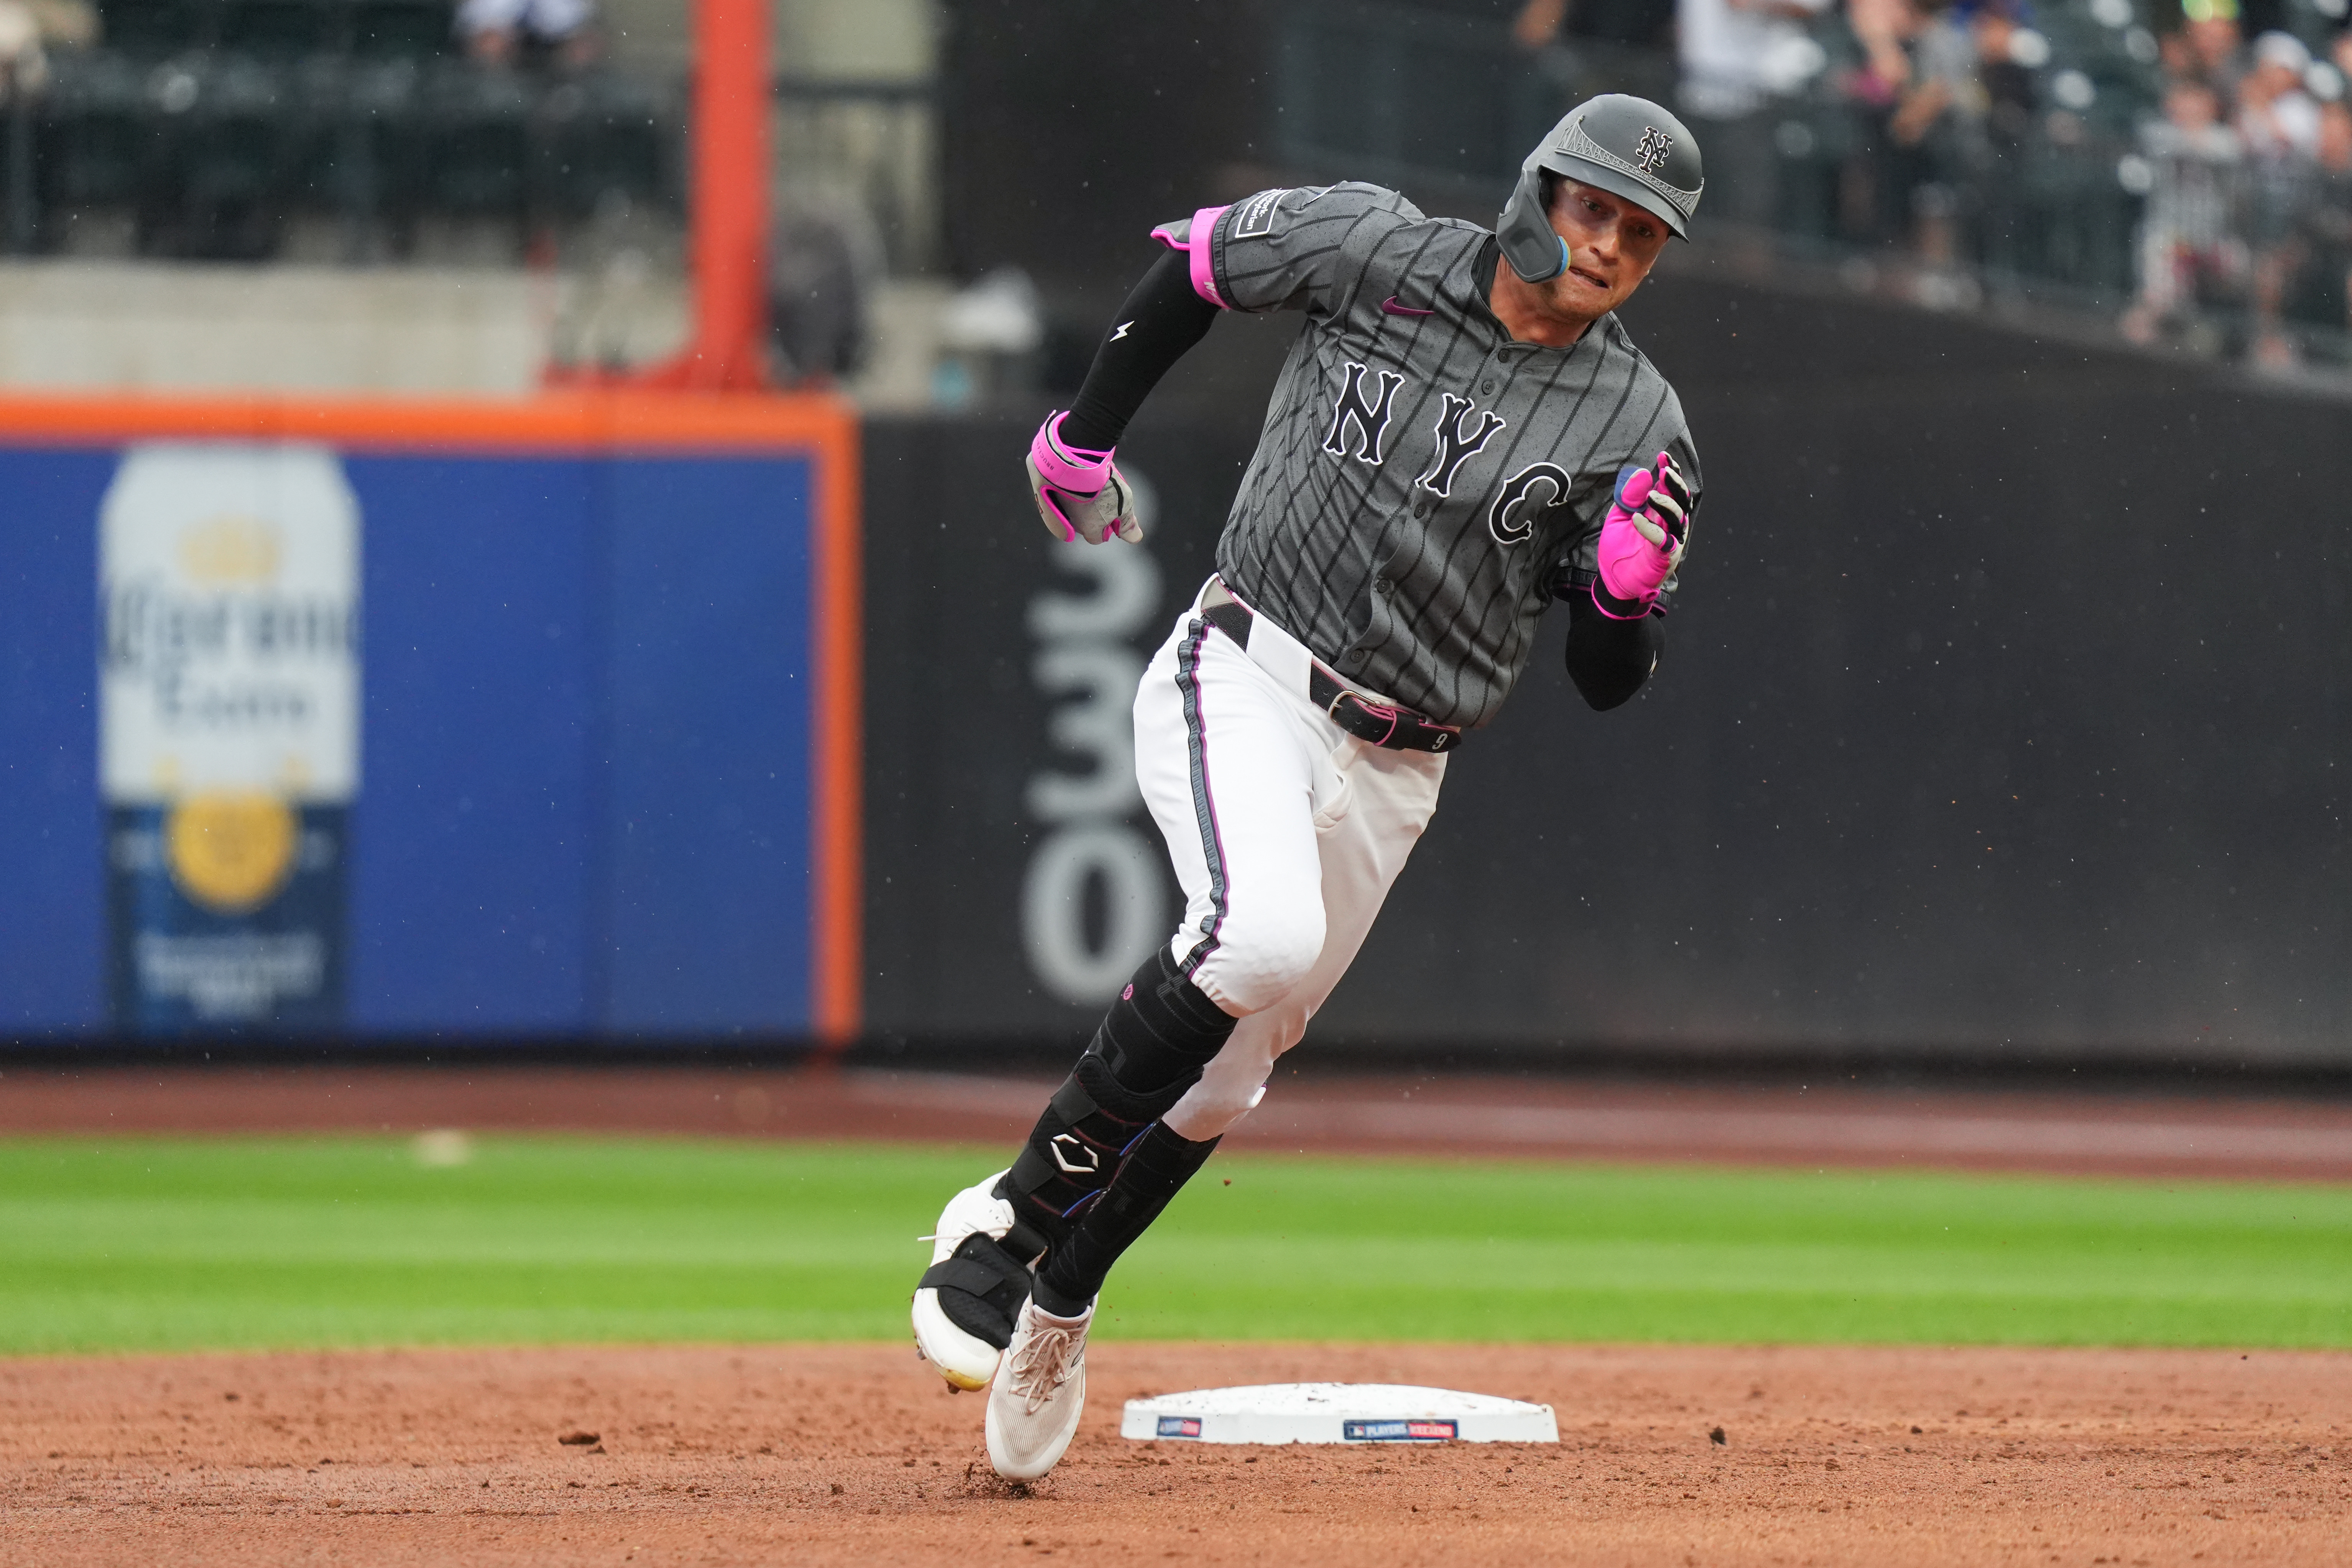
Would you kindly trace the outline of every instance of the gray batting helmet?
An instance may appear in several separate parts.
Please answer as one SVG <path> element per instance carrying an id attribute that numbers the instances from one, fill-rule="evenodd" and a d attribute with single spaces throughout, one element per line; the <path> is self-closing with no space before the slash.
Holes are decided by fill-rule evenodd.
<path id="1" fill-rule="evenodd" d="M 1564 245 L 1552 229 L 1545 208 L 1543 174 L 1549 171 L 1620 195 L 1662 219 L 1675 237 L 1685 238 L 1703 187 L 1701 156 L 1696 139 L 1674 113 L 1647 100 L 1622 93 L 1594 96 L 1570 111 L 1525 160 L 1519 180 L 1497 223 L 1498 238 L 1515 271 L 1531 282 L 1556 277 L 1567 265 Z"/>

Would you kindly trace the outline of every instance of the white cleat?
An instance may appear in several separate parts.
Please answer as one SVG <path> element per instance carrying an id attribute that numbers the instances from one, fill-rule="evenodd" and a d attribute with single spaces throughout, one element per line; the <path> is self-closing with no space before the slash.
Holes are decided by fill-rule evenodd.
<path id="1" fill-rule="evenodd" d="M 996 1473 L 1008 1479 L 1031 1480 L 1045 1476 L 1064 1455 L 1076 1430 L 1085 1402 L 1085 1343 L 1094 1313 L 1092 1306 L 1077 1319 L 1063 1319 L 1045 1314 L 1033 1300 L 1024 1302 L 1015 1320 L 1012 1338 L 989 1394 L 985 1424 L 986 1447 Z"/>
<path id="2" fill-rule="evenodd" d="M 937 1282 L 943 1273 L 953 1274 L 957 1269 L 941 1270 L 973 1235 L 983 1235 L 1001 1241 L 1013 1226 L 1014 1215 L 1011 1202 L 992 1195 L 1003 1171 L 956 1194 L 947 1205 L 929 1240 L 934 1243 L 931 1264 L 912 1299 L 912 1323 L 919 1352 L 935 1365 L 950 1386 L 966 1392 L 988 1388 L 997 1370 L 1002 1350 L 951 1317 L 941 1302 Z M 986 1268 L 985 1260 L 971 1268 Z"/>

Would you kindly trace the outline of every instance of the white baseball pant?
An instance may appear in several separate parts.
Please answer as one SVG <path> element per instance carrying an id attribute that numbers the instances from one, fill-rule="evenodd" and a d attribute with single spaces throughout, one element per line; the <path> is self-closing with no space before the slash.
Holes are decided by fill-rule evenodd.
<path id="1" fill-rule="evenodd" d="M 1256 616 L 1246 649 L 1200 618 L 1198 596 L 1146 669 L 1134 706 L 1135 753 L 1139 789 L 1167 843 L 1186 908 L 1170 951 L 1202 992 L 1240 1020 L 1228 1042 L 1163 1120 L 1179 1136 L 1198 1142 L 1222 1135 L 1259 1100 L 1276 1059 L 1295 1044 L 1353 959 L 1435 806 L 1446 756 L 1372 747 L 1347 733 L 1307 700 L 1308 651 L 1267 617 Z"/>

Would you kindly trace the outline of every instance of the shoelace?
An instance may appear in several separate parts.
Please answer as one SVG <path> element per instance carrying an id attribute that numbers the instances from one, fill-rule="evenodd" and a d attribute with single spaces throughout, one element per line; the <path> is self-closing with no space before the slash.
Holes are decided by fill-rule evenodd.
<path id="1" fill-rule="evenodd" d="M 1057 1326 L 1038 1321 L 1011 1366 L 1012 1390 L 1024 1400 L 1024 1413 L 1033 1416 L 1072 1375 L 1083 1352 L 1085 1325 Z"/>

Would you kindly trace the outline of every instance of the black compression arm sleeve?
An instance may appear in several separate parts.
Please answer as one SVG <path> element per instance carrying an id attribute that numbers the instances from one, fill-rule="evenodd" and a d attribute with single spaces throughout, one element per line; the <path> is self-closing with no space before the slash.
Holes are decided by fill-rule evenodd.
<path id="1" fill-rule="evenodd" d="M 1114 447 L 1150 391 L 1175 363 L 1204 336 L 1219 310 L 1192 289 L 1187 253 L 1168 249 L 1142 278 L 1120 308 L 1061 427 L 1065 440 L 1075 447 L 1101 451 Z"/>
<path id="2" fill-rule="evenodd" d="M 1664 646 L 1663 616 L 1654 613 L 1626 621 L 1603 616 L 1582 588 L 1568 594 L 1570 623 L 1566 649 L 1567 668 L 1579 691 L 1594 710 L 1608 710 L 1630 700 L 1653 672 Z"/>

